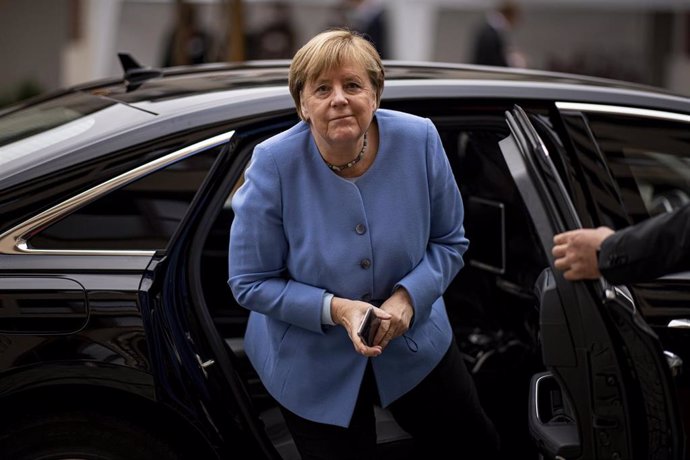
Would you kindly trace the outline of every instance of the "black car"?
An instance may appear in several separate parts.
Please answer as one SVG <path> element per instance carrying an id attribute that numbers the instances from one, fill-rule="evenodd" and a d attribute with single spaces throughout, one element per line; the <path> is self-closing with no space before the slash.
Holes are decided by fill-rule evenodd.
<path id="1" fill-rule="evenodd" d="M 229 199 L 240 184 L 254 145 L 298 122 L 287 86 L 287 61 L 161 69 L 143 68 L 124 55 L 124 78 L 73 87 L 3 111 L 0 121 L 0 459 L 298 459 L 275 403 L 257 378 L 243 353 L 242 339 L 249 312 L 235 302 L 227 284 L 227 251 L 232 212 Z M 570 75 L 432 63 L 388 62 L 382 106 L 428 117 L 437 125 L 464 199 L 469 246 L 465 265 L 444 296 L 459 346 L 476 381 L 484 405 L 501 433 L 506 459 L 683 459 L 690 411 L 690 384 L 682 363 L 690 359 L 690 274 L 679 274 L 629 286 L 611 286 L 604 281 L 568 282 L 552 267 L 552 236 L 564 229 L 607 225 L 618 229 L 690 201 L 690 99 L 649 87 Z M 409 439 L 383 408 L 377 414 L 381 458 L 408 459 Z"/>

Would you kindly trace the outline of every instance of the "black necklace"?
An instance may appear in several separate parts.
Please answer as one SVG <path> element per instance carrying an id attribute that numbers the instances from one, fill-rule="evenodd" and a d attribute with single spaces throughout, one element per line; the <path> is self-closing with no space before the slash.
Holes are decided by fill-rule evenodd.
<path id="1" fill-rule="evenodd" d="M 364 156 L 365 151 L 367 146 L 367 132 L 365 131 L 363 143 L 363 147 L 355 158 L 347 163 L 340 165 L 334 165 L 330 163 L 324 159 L 324 161 L 329 168 L 334 171 L 338 172 L 352 167 L 358 163 Z"/>

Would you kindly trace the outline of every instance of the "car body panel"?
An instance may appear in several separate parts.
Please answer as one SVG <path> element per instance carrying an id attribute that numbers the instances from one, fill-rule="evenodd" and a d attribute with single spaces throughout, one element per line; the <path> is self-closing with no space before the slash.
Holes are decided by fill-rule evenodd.
<path id="1" fill-rule="evenodd" d="M 85 290 L 82 285 L 72 279 L 59 277 L 5 277 L 0 279 L 0 333 L 10 334 L 18 332 L 29 333 L 56 334 L 64 334 L 76 332 L 85 326 L 88 319 L 88 307 Z"/>

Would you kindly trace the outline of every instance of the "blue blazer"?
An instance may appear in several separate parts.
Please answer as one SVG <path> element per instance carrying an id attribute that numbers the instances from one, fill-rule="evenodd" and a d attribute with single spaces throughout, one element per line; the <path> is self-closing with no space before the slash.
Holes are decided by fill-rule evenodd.
<path id="1" fill-rule="evenodd" d="M 465 238 L 463 202 L 436 129 L 430 120 L 399 112 L 379 109 L 375 116 L 380 135 L 378 155 L 368 171 L 354 181 L 337 176 L 322 160 L 307 123 L 302 122 L 256 146 L 243 183 L 232 199 L 234 215 L 230 236 L 228 283 L 239 304 L 251 310 L 245 337 L 245 351 L 267 390 L 284 407 L 306 419 L 346 427 L 350 422 L 368 359 L 357 353 L 344 327 L 326 326 L 321 323 L 322 300 L 326 291 L 348 299 L 386 300 L 397 286 L 404 286 L 411 296 L 414 309 L 413 325 L 404 336 L 391 341 L 382 354 L 371 361 L 383 408 L 417 385 L 438 363 L 451 343 L 452 333 L 442 295 L 464 263 L 462 257 L 470 242 Z"/>

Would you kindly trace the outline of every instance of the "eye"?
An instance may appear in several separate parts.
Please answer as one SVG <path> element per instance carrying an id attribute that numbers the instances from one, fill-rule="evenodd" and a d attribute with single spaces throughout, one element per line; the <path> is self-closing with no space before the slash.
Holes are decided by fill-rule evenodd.
<path id="1" fill-rule="evenodd" d="M 351 92 L 357 92 L 362 89 L 362 86 L 358 83 L 360 82 L 353 81 L 346 83 L 345 86 L 346 91 Z"/>
<path id="2" fill-rule="evenodd" d="M 330 90 L 330 88 L 326 85 L 321 84 L 323 85 L 318 85 L 314 90 L 314 94 L 318 96 L 324 96 L 328 94 Z"/>

